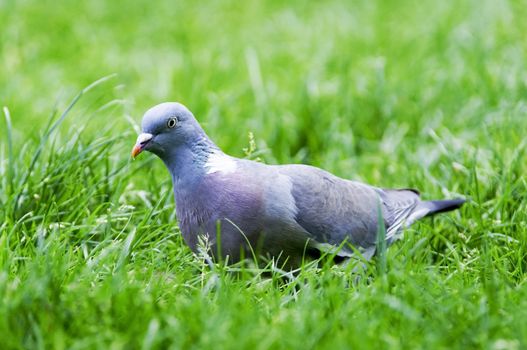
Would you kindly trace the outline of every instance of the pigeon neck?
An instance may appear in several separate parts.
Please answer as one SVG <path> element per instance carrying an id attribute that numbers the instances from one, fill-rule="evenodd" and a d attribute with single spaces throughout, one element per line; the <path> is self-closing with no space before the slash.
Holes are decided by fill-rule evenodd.
<path id="1" fill-rule="evenodd" d="M 165 162 L 173 177 L 175 184 L 186 178 L 191 179 L 195 179 L 205 175 L 205 165 L 211 154 L 222 153 L 220 149 L 205 135 L 202 136 L 193 141 L 178 147 L 170 155 Z"/>

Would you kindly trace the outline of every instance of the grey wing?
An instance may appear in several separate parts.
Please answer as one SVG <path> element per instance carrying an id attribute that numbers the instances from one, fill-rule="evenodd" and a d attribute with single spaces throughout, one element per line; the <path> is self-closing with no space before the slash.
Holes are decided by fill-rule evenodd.
<path id="1" fill-rule="evenodd" d="M 350 243 L 356 248 L 364 252 L 369 256 L 373 255 L 377 240 L 378 222 L 383 219 L 386 229 L 386 239 L 389 244 L 398 238 L 398 234 L 408 218 L 415 209 L 419 201 L 419 194 L 413 190 L 384 190 L 356 182 L 342 179 L 318 168 L 300 165 L 284 166 L 281 172 L 289 176 L 292 181 L 292 192 L 295 202 L 297 211 L 295 219 L 312 237 L 317 243 L 319 249 L 328 250 L 328 246 L 336 247 L 341 246 L 344 241 Z M 341 249 L 338 255 L 351 255 L 354 251 L 345 245 Z M 382 219 L 378 215 L 379 203 L 382 210 Z"/>
<path id="2" fill-rule="evenodd" d="M 386 229 L 386 239 L 389 245 L 398 239 L 404 226 L 411 223 L 409 219 L 416 209 L 420 201 L 418 191 L 411 189 L 377 189 L 383 204 L 383 213 Z"/>
<path id="3" fill-rule="evenodd" d="M 360 183 L 342 179 L 320 169 L 303 165 L 290 165 L 281 167 L 280 172 L 290 178 L 292 183 L 292 194 L 295 201 L 296 209 L 295 219 L 312 237 L 319 249 L 326 250 L 329 246 L 338 247 L 344 242 L 352 244 L 355 248 L 365 251 L 370 250 L 375 247 L 377 234 L 379 196 L 375 188 Z M 354 251 L 344 243 L 338 255 L 351 255 Z"/>

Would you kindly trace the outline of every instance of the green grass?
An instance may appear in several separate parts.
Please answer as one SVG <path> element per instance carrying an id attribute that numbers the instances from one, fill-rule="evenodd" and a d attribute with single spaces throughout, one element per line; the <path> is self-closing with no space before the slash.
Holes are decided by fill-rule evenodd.
<path id="1" fill-rule="evenodd" d="M 392 1 L 262 2 L 214 1 L 192 6 L 191 2 L 113 1 L 65 2 L 0 0 L 0 104 L 5 107 L 0 123 L 0 348 L 256 348 L 260 349 L 321 348 L 458 348 L 519 349 L 527 347 L 527 164 L 525 135 L 527 130 L 527 7 L 525 1 Z M 128 158 L 143 111 L 167 99 L 181 101 L 193 111 L 211 137 L 229 154 L 243 156 L 252 130 L 260 159 L 269 163 L 302 162 L 320 166 L 336 174 L 385 187 L 416 187 L 426 199 L 465 196 L 470 200 L 461 211 L 422 221 L 407 231 L 404 239 L 387 250 L 384 261 L 368 263 L 366 270 L 352 275 L 352 266 L 306 266 L 295 278 L 276 270 L 243 269 L 205 263 L 185 246 L 177 226 L 169 176 L 161 161 L 148 154 L 133 162 Z M 76 95 L 92 82 L 110 76 L 84 92 L 69 108 Z"/>

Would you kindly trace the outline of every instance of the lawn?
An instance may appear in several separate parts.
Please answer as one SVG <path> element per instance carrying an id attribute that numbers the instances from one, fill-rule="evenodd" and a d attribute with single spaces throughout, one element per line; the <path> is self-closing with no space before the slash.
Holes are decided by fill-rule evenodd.
<path id="1" fill-rule="evenodd" d="M 521 349 L 527 347 L 527 41 L 526 1 L 294 1 L 212 1 L 208 2 L 142 1 L 72 1 L 0 0 L 0 195 L 0 348 L 127 349 L 254 349 L 411 349 Z M 319 166 L 340 176 L 384 187 L 418 187 L 425 199 L 465 197 L 469 202 L 459 211 L 424 220 L 404 232 L 406 237 L 357 272 L 351 265 L 311 264 L 294 275 L 275 269 L 238 268 L 205 262 L 186 247 L 178 229 L 170 177 L 161 161 L 146 153 L 133 162 L 130 157 L 144 110 L 163 101 L 180 101 L 190 108 L 214 141 L 228 153 L 240 157 L 258 157 L 266 163 L 303 163 Z"/>

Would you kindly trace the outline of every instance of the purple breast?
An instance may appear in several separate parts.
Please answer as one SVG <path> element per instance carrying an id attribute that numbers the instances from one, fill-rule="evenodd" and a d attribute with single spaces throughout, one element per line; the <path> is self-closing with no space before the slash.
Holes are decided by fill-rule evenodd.
<path id="1" fill-rule="evenodd" d="M 205 234 L 214 241 L 218 221 L 220 221 L 222 238 L 226 245 L 233 245 L 236 237 L 241 237 L 240 230 L 249 238 L 258 234 L 261 230 L 258 218 L 261 216 L 261 201 L 262 195 L 257 190 L 256 186 L 249 184 L 238 176 L 231 173 L 228 177 L 218 173 L 214 173 L 202 177 L 199 181 L 195 181 L 190 185 L 175 187 L 176 212 L 182 234 L 187 244 L 194 250 L 198 242 L 198 234 Z"/>

